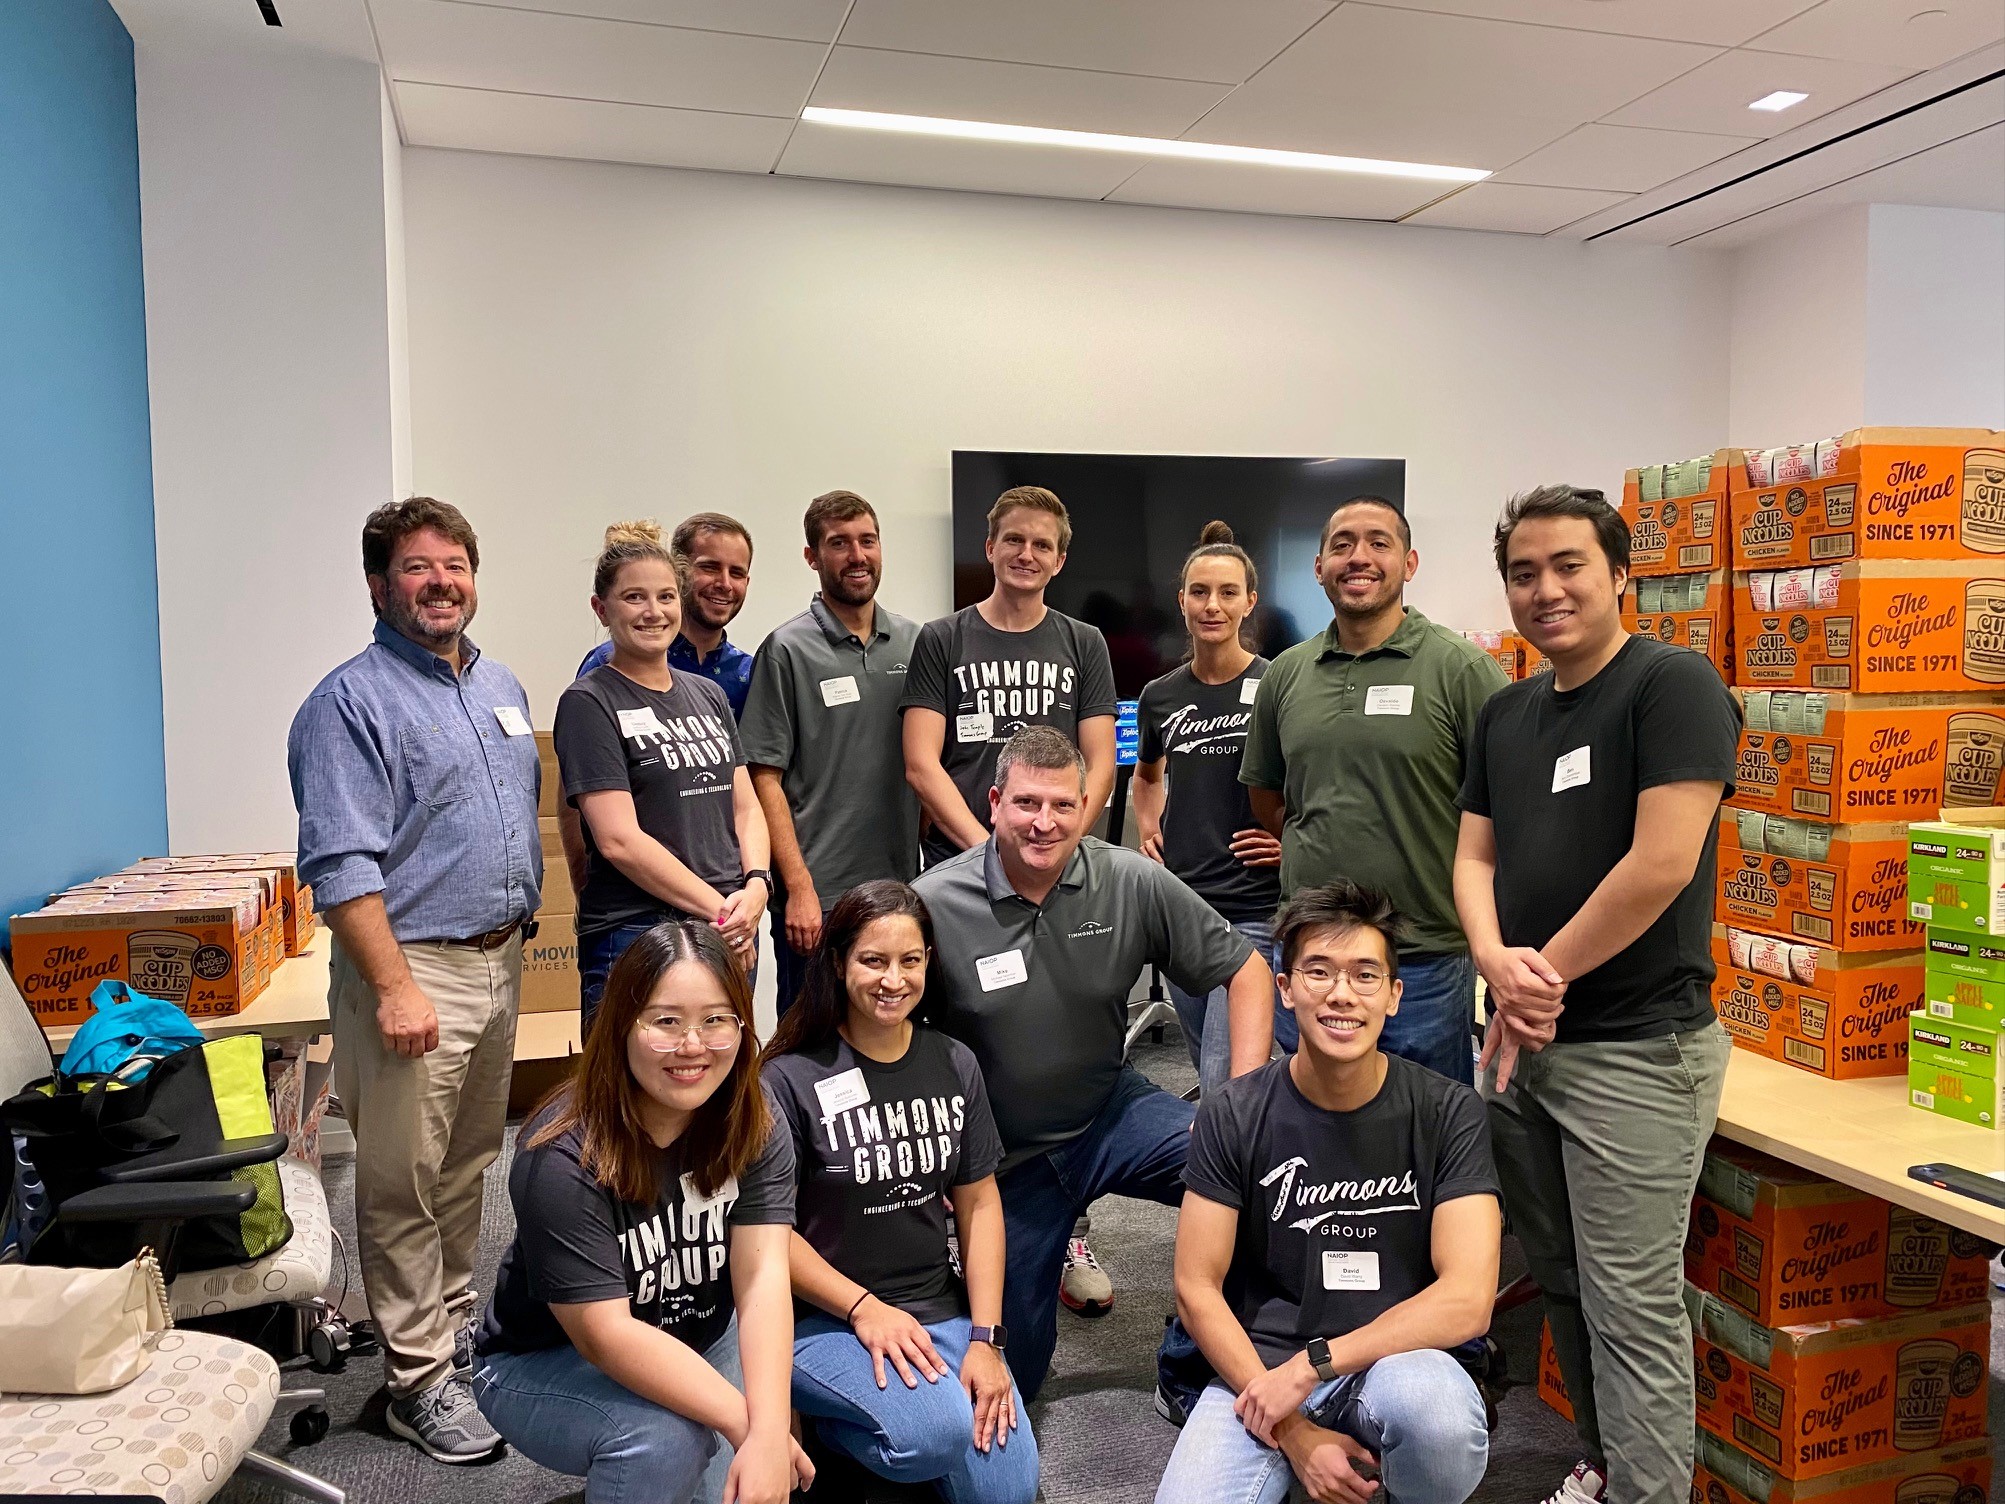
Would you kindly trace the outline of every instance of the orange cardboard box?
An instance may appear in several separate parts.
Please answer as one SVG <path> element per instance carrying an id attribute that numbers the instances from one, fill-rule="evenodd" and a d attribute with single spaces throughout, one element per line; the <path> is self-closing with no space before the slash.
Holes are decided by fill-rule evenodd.
<path id="1" fill-rule="evenodd" d="M 123 979 L 138 991 L 174 1002 L 194 1018 L 231 1015 L 255 999 L 269 977 L 269 915 L 251 898 L 200 905 L 201 894 L 164 893 L 149 904 L 146 895 L 75 900 L 10 920 L 13 977 L 37 1018 L 54 1026 L 81 1023 L 90 1013 L 89 995 L 100 980 Z"/>
<path id="2" fill-rule="evenodd" d="M 1993 1462 L 1988 1441 L 1981 1439 L 1798 1480 L 1781 1477 L 1722 1438 L 1700 1428 L 1691 1504 L 1990 1504 Z"/>
<path id="3" fill-rule="evenodd" d="M 1574 1420 L 1574 1412 L 1557 1359 L 1551 1338 L 1549 1323 L 1541 1323 L 1537 1381 L 1537 1396 L 1568 1421 Z"/>
<path id="4" fill-rule="evenodd" d="M 1888 969 L 1875 965 L 1855 977 L 1841 994 L 1822 993 L 1802 984 L 1726 965 L 1718 967 L 1712 987 L 1712 1001 L 1721 1022 L 1738 1047 L 1829 1079 L 1840 1080 L 1906 1074 L 1908 1057 L 1907 1016 L 1926 989 L 1925 969 L 1911 952 L 1901 958 L 1916 963 Z M 1864 953 L 1877 963 L 1882 953 Z"/>
<path id="5" fill-rule="evenodd" d="M 1986 1435 L 1990 1323 L 1989 1302 L 1877 1320 L 1851 1318 L 1772 1328 L 1757 1325 L 1712 1296 L 1698 1296 L 1695 1317 L 1697 1422 L 1784 1477 L 1807 1478 L 1974 1439 Z"/>
<path id="6" fill-rule="evenodd" d="M 1814 731 L 1792 732 L 1743 729 L 1739 745 L 1734 802 L 1739 807 L 1833 823 L 1862 823 L 1933 818 L 1945 807 L 1993 806 L 2005 801 L 1999 773 L 2005 768 L 2005 705 L 1994 695 L 1870 695 L 1835 693 L 1822 696 L 1826 705 Z"/>
<path id="7" fill-rule="evenodd" d="M 1995 691 L 2005 686 L 2005 559 L 1989 562 L 1952 561 L 1920 562 L 1868 561 L 1838 565 L 1835 605 L 1759 606 L 1749 574 L 1736 574 L 1734 591 L 1735 683 L 1747 688 L 1764 685 L 1873 693 Z"/>
<path id="8" fill-rule="evenodd" d="M 1734 569 L 1775 568 L 1859 559 L 1961 559 L 2005 556 L 2005 433 L 1981 429 L 1861 428 L 1842 435 L 1835 474 L 1825 478 L 1754 486 L 1748 483 L 1745 462 L 1737 472 L 1730 503 Z"/>
<path id="9" fill-rule="evenodd" d="M 1672 645 L 1686 647 L 1707 658 L 1730 685 L 1734 682 L 1733 619 L 1729 613 L 1693 612 L 1639 616 L 1624 612 L 1621 619 L 1626 630 Z"/>
<path id="10" fill-rule="evenodd" d="M 1828 832 L 1829 841 L 1820 858 L 1775 852 L 1772 843 L 1754 850 L 1742 847 L 1740 812 L 1726 807 L 1720 817 L 1715 916 L 1726 924 L 1848 951 L 1915 950 L 1924 944 L 1923 927 L 1907 918 L 1907 849 L 1905 821 L 1817 827 L 1820 839 Z"/>
<path id="11" fill-rule="evenodd" d="M 1508 679 L 1515 681 L 1523 676 L 1525 643 L 1515 632 L 1484 629 L 1464 631 L 1462 635 L 1481 648 L 1498 663 Z"/>
<path id="12" fill-rule="evenodd" d="M 248 853 L 149 858 L 133 863 L 125 872 L 217 873 L 246 872 L 270 873 L 275 881 L 275 896 L 279 909 L 285 956 L 297 956 L 305 951 L 317 926 L 310 885 L 300 882 L 295 857 L 292 853 Z"/>
<path id="13" fill-rule="evenodd" d="M 1942 1223 L 1715 1136 L 1709 1146 L 1694 1199 L 1685 1250 L 1686 1277 L 1691 1284 L 1765 1327 L 1854 1317 L 1874 1319 L 1985 1302 L 1988 1297 L 1988 1265 L 1980 1239 Z"/>
<path id="14" fill-rule="evenodd" d="M 1744 458 L 1739 450 L 1721 449 L 1715 453 L 1706 488 L 1697 494 L 1661 501 L 1644 501 L 1641 495 L 1641 471 L 1633 469 L 1626 471 L 1621 514 L 1631 529 L 1631 576 L 1682 574 L 1729 567 L 1729 489 L 1733 472 L 1744 472 Z"/>

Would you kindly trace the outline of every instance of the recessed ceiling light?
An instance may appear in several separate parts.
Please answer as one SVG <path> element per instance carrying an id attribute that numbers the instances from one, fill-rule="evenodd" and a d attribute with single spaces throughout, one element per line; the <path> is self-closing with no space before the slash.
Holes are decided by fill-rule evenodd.
<path id="1" fill-rule="evenodd" d="M 1807 99 L 1807 93 L 1785 90 L 1778 90 L 1748 104 L 1748 109 L 1770 112 L 1778 112 L 1789 109 Z"/>
<path id="2" fill-rule="evenodd" d="M 803 121 L 836 126 L 987 141 L 1065 147 L 1139 155 L 1228 162 L 1464 183 L 1480 181 L 1492 175 L 1488 170 L 1282 150 L 943 118 L 809 106 L 801 112 Z"/>

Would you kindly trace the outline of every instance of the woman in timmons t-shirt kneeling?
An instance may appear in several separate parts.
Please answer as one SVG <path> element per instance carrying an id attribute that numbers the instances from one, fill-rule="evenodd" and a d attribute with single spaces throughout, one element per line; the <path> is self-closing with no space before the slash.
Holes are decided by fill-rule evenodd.
<path id="1" fill-rule="evenodd" d="M 587 1037 L 579 1073 L 525 1123 L 508 1181 L 517 1228 L 476 1341 L 474 1392 L 480 1410 L 509 1443 L 544 1467 L 586 1479 L 586 1500 L 717 1501 L 734 1482 L 737 1504 L 780 1504 L 813 1470 L 789 1435 L 788 1379 L 792 1334 L 788 1255 L 794 1184 L 792 1141 L 759 1086 L 749 987 L 714 926 L 685 921 L 657 926 L 632 943 L 611 970 L 600 1025 Z"/>
<path id="2" fill-rule="evenodd" d="M 912 1020 L 922 997 L 933 935 L 924 902 L 901 882 L 875 881 L 849 890 L 827 916 L 802 995 L 780 1024 L 763 1062 L 766 1084 L 792 1131 L 798 1174 L 798 1229 L 791 1239 L 791 1278 L 800 1305 L 794 1352 L 793 1401 L 826 1443 L 880 1476 L 908 1483 L 932 1481 L 948 1504 L 1031 1504 L 1039 1482 L 1036 1446 L 1005 1360 L 1006 1334 L 1000 1324 L 1005 1245 L 1002 1207 L 994 1176 L 1003 1154 L 978 1065 L 964 1044 Z M 949 1260 L 948 1202 L 958 1224 L 966 1284 Z"/>

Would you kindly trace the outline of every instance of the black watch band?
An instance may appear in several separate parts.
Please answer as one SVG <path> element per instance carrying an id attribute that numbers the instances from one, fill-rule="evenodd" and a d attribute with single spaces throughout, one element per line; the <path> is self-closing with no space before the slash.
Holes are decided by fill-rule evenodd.
<path id="1" fill-rule="evenodd" d="M 771 872 L 766 869 L 752 869 L 744 872 L 744 881 L 748 883 L 755 878 L 764 881 L 770 895 L 774 888 L 774 883 Z"/>
<path id="2" fill-rule="evenodd" d="M 1339 1376 L 1333 1365 L 1328 1340 L 1319 1337 L 1311 1340 L 1306 1346 L 1306 1355 L 1319 1380 L 1326 1382 L 1335 1381 Z"/>
<path id="3" fill-rule="evenodd" d="M 991 1326 L 974 1325 L 970 1330 L 970 1341 L 987 1343 L 999 1352 L 1006 1348 L 1006 1329 L 1001 1323 Z"/>

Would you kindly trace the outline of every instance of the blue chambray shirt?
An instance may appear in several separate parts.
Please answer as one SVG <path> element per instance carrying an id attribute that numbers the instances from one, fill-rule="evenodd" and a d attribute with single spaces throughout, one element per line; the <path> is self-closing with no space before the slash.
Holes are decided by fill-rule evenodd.
<path id="1" fill-rule="evenodd" d="M 539 904 L 542 857 L 537 819 L 540 767 L 533 734 L 509 735 L 497 708 L 514 710 L 528 726 L 527 697 L 514 674 L 463 639 L 464 670 L 456 679 L 451 664 L 378 621 L 372 645 L 325 676 L 294 717 L 288 740 L 289 774 L 299 821 L 298 860 L 302 880 L 311 883 L 320 911 L 380 891 L 393 933 L 400 942 L 473 937 L 534 914 Z"/>

